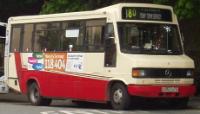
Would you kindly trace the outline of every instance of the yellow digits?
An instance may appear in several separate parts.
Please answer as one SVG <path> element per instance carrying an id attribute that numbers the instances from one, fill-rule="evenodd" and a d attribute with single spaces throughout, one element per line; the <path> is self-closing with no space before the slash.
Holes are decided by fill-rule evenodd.
<path id="1" fill-rule="evenodd" d="M 128 18 L 131 18 L 136 17 L 137 13 L 135 9 L 128 9 Z"/>

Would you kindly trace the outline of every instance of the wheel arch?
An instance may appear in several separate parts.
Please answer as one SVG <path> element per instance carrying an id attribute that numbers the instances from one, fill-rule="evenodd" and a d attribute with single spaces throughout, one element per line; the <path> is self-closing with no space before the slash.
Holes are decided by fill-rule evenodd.
<path id="1" fill-rule="evenodd" d="M 38 85 L 39 89 L 40 87 L 39 81 L 35 78 L 29 78 L 26 83 L 26 95 L 28 92 L 28 90 L 31 84 L 36 83 Z M 41 90 L 42 89 L 40 89 L 40 90 Z"/>
<path id="2" fill-rule="evenodd" d="M 127 83 L 126 85 L 125 81 L 119 80 L 111 80 L 108 85 L 107 90 L 107 101 L 110 101 L 110 95 L 112 86 L 116 84 L 117 83 L 123 84 L 123 85 L 127 87 Z"/>

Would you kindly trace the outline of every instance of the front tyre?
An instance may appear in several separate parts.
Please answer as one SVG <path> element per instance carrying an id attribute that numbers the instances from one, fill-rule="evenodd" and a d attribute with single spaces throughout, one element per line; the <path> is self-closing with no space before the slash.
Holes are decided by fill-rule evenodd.
<path id="1" fill-rule="evenodd" d="M 130 105 L 131 101 L 131 98 L 129 94 L 128 93 L 126 86 L 120 83 L 118 83 L 114 84 L 111 88 L 111 90 L 110 99 L 112 108 L 117 110 L 121 110 L 128 109 Z"/>
<path id="2" fill-rule="evenodd" d="M 47 98 L 43 98 L 40 94 L 38 85 L 36 83 L 32 83 L 29 87 L 28 92 L 28 98 L 31 103 L 32 104 L 36 106 L 41 106 L 39 105 L 46 106 L 50 105 L 50 104 L 52 100 Z"/>

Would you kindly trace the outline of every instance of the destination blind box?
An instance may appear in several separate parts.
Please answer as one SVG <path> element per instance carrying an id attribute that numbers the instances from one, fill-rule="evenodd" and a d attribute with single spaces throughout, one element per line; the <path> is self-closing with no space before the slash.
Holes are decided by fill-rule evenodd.
<path id="1" fill-rule="evenodd" d="M 151 8 L 134 7 L 123 7 L 122 10 L 122 19 L 127 20 L 142 20 L 157 21 L 166 21 L 171 22 L 172 20 L 172 14 L 171 10 L 167 9 Z"/>

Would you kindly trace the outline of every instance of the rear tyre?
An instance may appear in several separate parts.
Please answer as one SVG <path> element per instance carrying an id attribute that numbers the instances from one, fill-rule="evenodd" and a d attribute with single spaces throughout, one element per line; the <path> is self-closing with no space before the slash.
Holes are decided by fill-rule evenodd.
<path id="1" fill-rule="evenodd" d="M 121 110 L 128 109 L 130 107 L 131 99 L 130 95 L 128 93 L 126 86 L 120 83 L 115 83 L 117 84 L 114 84 L 111 88 L 110 100 L 112 108 L 117 110 Z"/>
<path id="2" fill-rule="evenodd" d="M 46 106 L 50 105 L 50 104 L 52 100 L 47 98 L 42 97 L 40 94 L 39 88 L 37 84 L 36 83 L 32 83 L 29 87 L 28 92 L 28 98 L 31 103 L 32 104 L 36 106 L 41 106 L 39 105 Z"/>

